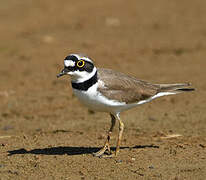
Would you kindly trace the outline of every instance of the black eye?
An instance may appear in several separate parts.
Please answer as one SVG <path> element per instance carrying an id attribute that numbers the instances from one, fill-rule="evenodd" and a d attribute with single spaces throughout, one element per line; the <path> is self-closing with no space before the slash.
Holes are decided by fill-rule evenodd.
<path id="1" fill-rule="evenodd" d="M 79 60 L 77 63 L 77 67 L 81 68 L 85 65 L 85 61 L 83 60 Z"/>

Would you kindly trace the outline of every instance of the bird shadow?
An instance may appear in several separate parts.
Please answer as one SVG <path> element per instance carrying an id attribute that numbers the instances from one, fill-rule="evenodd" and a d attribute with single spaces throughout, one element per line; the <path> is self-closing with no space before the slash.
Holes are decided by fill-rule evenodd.
<path id="1" fill-rule="evenodd" d="M 34 149 L 27 151 L 27 150 L 23 148 L 10 151 L 7 151 L 9 156 L 20 154 L 28 154 L 45 155 L 63 155 L 65 154 L 73 156 L 74 155 L 91 154 L 101 149 L 98 147 L 64 147 L 60 146 L 58 147 L 53 147 L 38 149 Z M 136 149 L 153 148 L 159 148 L 159 146 L 153 145 L 136 145 L 138 146 L 128 147 L 122 147 L 119 149 L 130 149 L 128 150 Z M 115 147 L 111 147 L 111 150 L 115 150 Z"/>

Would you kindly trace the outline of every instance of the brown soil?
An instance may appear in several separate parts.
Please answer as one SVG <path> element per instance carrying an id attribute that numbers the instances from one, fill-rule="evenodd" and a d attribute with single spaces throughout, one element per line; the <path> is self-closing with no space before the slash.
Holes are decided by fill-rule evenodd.
<path id="1" fill-rule="evenodd" d="M 8 0 L 1 2 L 0 11 L 0 140 L 0 179 L 106 179 L 154 179 L 171 180 L 194 179 L 202 180 L 206 179 L 206 61 L 206 26 L 205 22 L 206 12 L 206 1 L 198 0 L 194 1 L 182 0 L 135 1 L 109 0 L 99 1 L 95 0 L 89 1 L 61 0 L 63 1 L 37 0 L 33 1 L 23 0 L 19 1 Z M 103 145 L 106 132 L 110 125 L 110 120 L 107 114 L 90 112 L 73 96 L 68 77 L 56 80 L 56 75 L 63 66 L 63 58 L 69 53 L 82 52 L 87 54 L 93 58 L 97 66 L 114 69 L 151 82 L 165 83 L 182 82 L 192 82 L 197 89 L 194 93 L 189 93 L 161 98 L 123 113 L 121 117 L 125 123 L 122 146 L 119 156 L 111 159 L 94 158 L 91 154 Z M 114 148 L 118 131 L 117 126 L 110 142 Z"/>

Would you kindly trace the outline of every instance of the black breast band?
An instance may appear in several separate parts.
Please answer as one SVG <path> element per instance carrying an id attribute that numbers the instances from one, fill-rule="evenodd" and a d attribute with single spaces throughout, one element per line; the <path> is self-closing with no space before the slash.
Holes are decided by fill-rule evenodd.
<path id="1" fill-rule="evenodd" d="M 73 83 L 72 81 L 72 87 L 75 89 L 79 90 L 86 91 L 93 85 L 97 82 L 97 70 L 94 76 L 93 76 L 89 79 L 83 82 L 79 83 Z"/>

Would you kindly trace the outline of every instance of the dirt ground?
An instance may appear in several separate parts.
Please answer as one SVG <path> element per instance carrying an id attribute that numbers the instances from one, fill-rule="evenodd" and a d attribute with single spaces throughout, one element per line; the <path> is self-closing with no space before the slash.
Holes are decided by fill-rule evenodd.
<path id="1" fill-rule="evenodd" d="M 172 0 L 143 1 L 137 0 L 109 0 L 99 1 L 95 0 L 87 1 L 63 0 L 59 1 L 41 0 L 18 0 L 1 1 L 0 12 L 0 167 L 0 179 L 63 179 L 145 179 L 180 180 L 184 179 L 199 180 L 206 180 L 206 59 L 206 1 Z M 95 158 L 91 153 L 96 151 L 103 145 L 106 133 L 110 125 L 110 118 L 108 114 L 88 111 L 72 94 L 69 77 L 56 78 L 56 74 L 62 69 L 64 57 L 70 53 L 78 53 L 80 52 L 88 54 L 95 62 L 96 66 L 114 69 L 154 83 L 191 82 L 197 90 L 194 92 L 159 98 L 149 103 L 122 113 L 121 117 L 125 124 L 122 145 L 119 156 L 111 159 Z M 115 149 L 118 130 L 117 125 L 110 142 Z"/>

